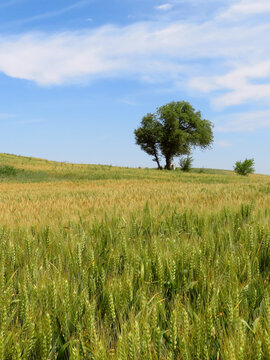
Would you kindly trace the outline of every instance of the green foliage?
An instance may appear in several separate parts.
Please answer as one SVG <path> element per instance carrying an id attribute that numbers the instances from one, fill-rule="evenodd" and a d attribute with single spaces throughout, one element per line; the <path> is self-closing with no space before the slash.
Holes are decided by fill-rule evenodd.
<path id="1" fill-rule="evenodd" d="M 181 170 L 185 172 L 189 172 L 191 169 L 192 164 L 193 160 L 193 158 L 192 157 L 188 155 L 187 157 L 182 157 L 180 158 L 180 162 L 179 162 Z"/>
<path id="2" fill-rule="evenodd" d="M 213 134 L 212 129 L 213 125 L 210 121 L 203 119 L 200 112 L 195 110 L 188 102 L 182 101 L 172 102 L 158 108 L 154 114 L 148 114 L 142 119 L 141 126 L 134 131 L 136 142 L 145 151 L 150 155 L 154 156 L 153 160 L 157 162 L 159 168 L 161 168 L 160 163 L 160 153 L 164 156 L 166 163 L 165 168 L 170 171 L 172 159 L 176 156 L 184 155 L 190 153 L 192 148 L 197 146 L 203 148 L 209 147 L 213 141 Z"/>
<path id="3" fill-rule="evenodd" d="M 246 159 L 243 161 L 238 161 L 235 163 L 234 170 L 237 174 L 245 176 L 249 174 L 254 173 L 255 170 L 254 165 L 254 159 Z"/>
<path id="4" fill-rule="evenodd" d="M 17 170 L 13 166 L 5 165 L 0 165 L 0 176 L 7 177 L 11 176 L 15 176 L 17 174 Z"/>
<path id="5" fill-rule="evenodd" d="M 143 117 L 141 123 L 141 127 L 135 130 L 136 143 L 141 146 L 142 150 L 143 150 L 149 155 L 154 156 L 153 160 L 157 163 L 159 169 L 161 169 L 160 160 L 160 152 L 158 144 L 162 129 L 159 123 L 155 119 L 154 115 L 150 113 Z"/>

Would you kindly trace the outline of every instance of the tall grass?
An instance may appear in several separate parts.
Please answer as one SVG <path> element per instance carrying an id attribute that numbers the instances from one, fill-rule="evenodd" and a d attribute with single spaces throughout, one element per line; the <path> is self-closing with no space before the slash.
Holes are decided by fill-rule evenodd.
<path id="1" fill-rule="evenodd" d="M 173 174 L 164 172 L 159 179 L 137 179 L 138 170 L 134 170 L 136 179 L 68 182 L 30 184 L 4 183 L 0 185 L 0 309 L 0 360 L 15 359 L 183 359 L 213 360 L 270 359 L 270 290 L 269 286 L 270 260 L 269 182 L 268 177 L 253 176 L 242 180 L 231 174 L 209 175 L 209 181 L 205 183 L 205 174 L 191 174 L 186 176 L 195 178 L 194 183 L 182 182 Z"/>

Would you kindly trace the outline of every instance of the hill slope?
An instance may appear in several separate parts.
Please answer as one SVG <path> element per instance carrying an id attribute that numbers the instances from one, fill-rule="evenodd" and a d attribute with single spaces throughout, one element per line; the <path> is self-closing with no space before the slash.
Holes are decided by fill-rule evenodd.
<path id="1" fill-rule="evenodd" d="M 252 175 L 249 179 L 240 177 L 236 175 L 231 171 L 211 169 L 194 169 L 189 173 L 184 173 L 179 170 L 175 171 L 159 171 L 155 169 L 140 169 L 100 165 L 75 164 L 52 161 L 36 158 L 19 156 L 8 154 L 0 154 L 0 182 L 49 182 L 71 180 L 69 181 L 92 180 L 121 179 L 145 179 L 159 181 L 164 181 L 202 183 L 221 182 L 219 183 L 238 182 L 248 182 L 262 179 L 263 175 Z M 5 167 L 10 167 L 12 171 L 5 170 Z"/>

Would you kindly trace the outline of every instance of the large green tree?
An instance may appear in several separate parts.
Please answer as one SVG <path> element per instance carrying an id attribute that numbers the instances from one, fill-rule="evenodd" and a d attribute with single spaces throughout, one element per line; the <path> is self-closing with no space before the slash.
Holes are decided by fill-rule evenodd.
<path id="1" fill-rule="evenodd" d="M 196 111 L 189 102 L 181 101 L 176 102 L 171 102 L 158 108 L 155 113 L 149 113 L 141 120 L 141 126 L 134 130 L 136 142 L 147 154 L 153 156 L 153 160 L 157 163 L 159 169 L 161 169 L 161 157 L 165 157 L 165 169 L 171 169 L 171 164 L 174 157 L 191 153 L 193 147 L 208 148 L 213 143 L 213 134 L 212 130 L 213 124 L 209 121 L 202 118 L 200 111 Z"/>

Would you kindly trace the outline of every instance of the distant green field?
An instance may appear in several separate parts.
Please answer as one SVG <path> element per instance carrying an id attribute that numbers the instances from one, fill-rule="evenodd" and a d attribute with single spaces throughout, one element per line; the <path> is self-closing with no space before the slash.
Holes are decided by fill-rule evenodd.
<path id="1" fill-rule="evenodd" d="M 0 154 L 0 360 L 19 359 L 102 359 L 139 360 L 143 359 L 216 360 L 270 360 L 270 177 L 261 175 L 242 177 L 225 170 L 195 169 L 190 173 L 144 169 L 121 168 L 99 165 L 78 165 L 5 154 Z"/>

